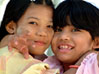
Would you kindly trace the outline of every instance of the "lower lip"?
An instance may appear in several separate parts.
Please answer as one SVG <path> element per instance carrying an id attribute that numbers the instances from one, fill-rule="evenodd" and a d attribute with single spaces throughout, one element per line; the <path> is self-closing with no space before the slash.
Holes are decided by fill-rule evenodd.
<path id="1" fill-rule="evenodd" d="M 40 46 L 44 46 L 44 43 L 42 42 L 35 42 L 35 44 Z"/>
<path id="2" fill-rule="evenodd" d="M 60 52 L 65 53 L 72 51 L 69 49 L 59 49 Z"/>

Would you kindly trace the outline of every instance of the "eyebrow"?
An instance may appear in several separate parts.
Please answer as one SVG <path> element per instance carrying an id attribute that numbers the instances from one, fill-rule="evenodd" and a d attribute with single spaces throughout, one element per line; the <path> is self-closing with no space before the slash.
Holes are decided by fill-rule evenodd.
<path id="1" fill-rule="evenodd" d="M 28 17 L 28 19 L 32 19 L 30 18 L 34 19 L 39 20 L 41 19 L 34 17 Z M 52 23 L 54 21 L 52 20 L 48 22 Z"/>
<path id="2" fill-rule="evenodd" d="M 39 20 L 41 19 L 34 17 L 28 17 L 28 19 L 32 19 L 31 18 Z"/>

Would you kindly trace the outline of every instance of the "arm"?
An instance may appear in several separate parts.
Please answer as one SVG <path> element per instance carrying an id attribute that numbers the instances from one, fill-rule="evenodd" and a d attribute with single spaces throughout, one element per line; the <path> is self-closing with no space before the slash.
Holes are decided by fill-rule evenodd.
<path id="1" fill-rule="evenodd" d="M 28 45 L 30 45 L 32 44 L 27 42 L 28 34 L 23 34 L 19 36 L 18 35 L 14 35 L 10 37 L 8 44 L 8 47 L 9 51 L 12 51 L 13 48 L 16 48 L 22 55 L 23 53 L 23 55 L 26 59 L 29 58 L 29 50 L 28 52 L 29 48 L 28 50 Z"/>

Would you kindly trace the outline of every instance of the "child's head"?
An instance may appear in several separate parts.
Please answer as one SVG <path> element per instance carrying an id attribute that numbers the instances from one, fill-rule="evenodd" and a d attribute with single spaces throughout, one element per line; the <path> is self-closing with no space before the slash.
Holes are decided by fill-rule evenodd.
<path id="1" fill-rule="evenodd" d="M 11 0 L 8 4 L 5 12 L 3 20 L 1 26 L 1 31 L 7 31 L 7 33 L 15 35 L 14 34 L 20 35 L 27 32 L 29 33 L 28 39 L 27 40 L 35 45 L 35 46 L 32 51 L 32 46 L 29 46 L 29 47 L 31 54 L 38 55 L 43 54 L 44 52 L 48 47 L 50 43 L 54 33 L 53 28 L 53 18 L 52 20 L 53 14 L 53 5 L 51 1 L 52 0 L 33 0 L 35 1 L 27 0 Z"/>
<path id="2" fill-rule="evenodd" d="M 52 42 L 52 47 L 53 51 L 58 59 L 63 62 L 70 64 L 74 64 L 83 54 L 93 49 L 95 49 L 99 47 L 99 10 L 95 7 L 89 3 L 82 1 L 73 1 L 67 0 L 69 1 L 65 1 L 60 4 L 56 9 L 54 17 L 54 26 L 55 24 L 57 28 L 53 39 Z"/>

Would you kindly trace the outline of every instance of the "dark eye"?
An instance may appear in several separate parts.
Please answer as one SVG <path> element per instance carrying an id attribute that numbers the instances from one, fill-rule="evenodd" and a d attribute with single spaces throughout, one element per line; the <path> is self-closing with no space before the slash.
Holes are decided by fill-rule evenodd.
<path id="1" fill-rule="evenodd" d="M 73 31 L 71 32 L 79 32 L 81 30 L 76 28 L 71 30 Z"/>
<path id="2" fill-rule="evenodd" d="M 35 22 L 29 22 L 29 24 L 38 24 Z"/>
<path id="3" fill-rule="evenodd" d="M 57 32 L 62 32 L 62 29 L 60 28 L 58 28 L 54 31 Z"/>
<path id="4" fill-rule="evenodd" d="M 53 25 L 49 25 L 46 27 L 50 28 L 53 28 Z"/>

